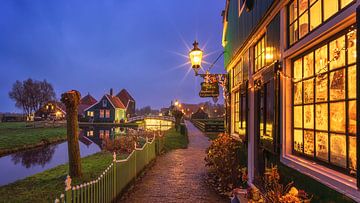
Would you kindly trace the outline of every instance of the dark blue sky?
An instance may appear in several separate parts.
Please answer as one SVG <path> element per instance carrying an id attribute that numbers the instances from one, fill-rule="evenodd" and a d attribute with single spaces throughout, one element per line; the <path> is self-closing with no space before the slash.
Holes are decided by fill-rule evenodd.
<path id="1" fill-rule="evenodd" d="M 183 102 L 192 103 L 210 100 L 198 98 L 200 78 L 195 79 L 193 71 L 187 74 L 190 65 L 181 66 L 189 61 L 183 55 L 187 55 L 192 42 L 196 38 L 206 54 L 212 53 L 204 59 L 210 63 L 222 52 L 221 44 L 222 26 L 221 12 L 224 8 L 225 0 L 77 0 L 0 0 L 0 9 L 0 112 L 18 111 L 7 95 L 14 81 L 30 78 L 41 80 L 45 79 L 54 85 L 58 99 L 63 91 L 74 89 L 78 90 L 83 94 L 91 93 L 97 99 L 112 87 L 116 93 L 122 88 L 126 88 L 137 101 L 137 107 L 148 105 L 157 108 L 168 105 L 172 99 L 178 98 Z M 223 60 L 220 60 L 212 71 L 216 72 L 223 72 Z"/>

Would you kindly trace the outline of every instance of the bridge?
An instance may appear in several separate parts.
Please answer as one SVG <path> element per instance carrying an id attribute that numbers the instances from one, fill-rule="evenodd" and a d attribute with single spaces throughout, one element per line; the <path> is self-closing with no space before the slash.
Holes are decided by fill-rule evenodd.
<path id="1" fill-rule="evenodd" d="M 157 120 L 168 121 L 175 122 L 175 118 L 171 116 L 161 116 L 153 115 L 149 115 L 147 116 L 140 116 L 132 117 L 128 119 L 128 123 L 137 122 L 135 121 L 151 120 Z"/>

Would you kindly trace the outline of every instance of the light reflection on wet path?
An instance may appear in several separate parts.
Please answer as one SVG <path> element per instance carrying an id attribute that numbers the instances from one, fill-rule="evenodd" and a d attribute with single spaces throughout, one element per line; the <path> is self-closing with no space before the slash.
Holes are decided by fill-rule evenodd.
<path id="1" fill-rule="evenodd" d="M 189 122 L 186 122 L 189 134 L 189 144 L 188 149 L 182 149 L 174 150 L 157 158 L 156 163 L 136 185 L 128 195 L 125 201 L 130 203 L 143 202 L 191 202 L 195 203 L 202 202 L 229 202 L 220 197 L 210 188 L 206 185 L 205 180 L 206 171 L 204 158 L 206 149 L 210 143 L 206 137 L 196 128 Z"/>

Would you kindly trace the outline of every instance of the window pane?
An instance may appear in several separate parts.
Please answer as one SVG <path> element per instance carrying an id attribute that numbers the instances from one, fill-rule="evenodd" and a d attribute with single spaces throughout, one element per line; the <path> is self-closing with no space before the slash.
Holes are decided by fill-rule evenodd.
<path id="1" fill-rule="evenodd" d="M 345 115 L 345 102 L 337 102 L 335 103 L 330 103 L 330 131 L 339 132 L 345 132 L 345 122 L 346 124 Z"/>
<path id="2" fill-rule="evenodd" d="M 328 97 L 327 98 L 328 86 L 328 79 L 327 74 L 323 74 L 316 77 L 316 101 L 319 102 L 323 101 L 327 101 Z"/>
<path id="3" fill-rule="evenodd" d="M 349 133 L 354 134 L 356 134 L 356 102 L 354 99 L 353 101 L 349 101 L 348 117 L 349 121 L 349 130 L 348 128 Z"/>
<path id="4" fill-rule="evenodd" d="M 308 20 L 308 12 L 305 12 L 301 17 L 300 15 L 299 22 L 299 38 L 301 38 L 307 34 L 308 32 L 309 21 Z"/>
<path id="5" fill-rule="evenodd" d="M 318 26 L 319 24 L 320 26 L 322 19 L 321 21 L 322 16 L 321 7 L 321 0 L 318 0 L 310 9 L 310 30 L 312 30 Z"/>
<path id="6" fill-rule="evenodd" d="M 299 0 L 299 12 L 300 16 L 306 9 L 307 11 L 308 5 L 308 0 Z"/>
<path id="7" fill-rule="evenodd" d="M 328 133 L 320 132 L 316 132 L 316 157 L 322 160 L 327 161 L 328 161 Z"/>
<path id="8" fill-rule="evenodd" d="M 328 53 L 327 49 L 327 45 L 324 46 L 320 48 L 315 51 L 315 59 L 316 57 L 315 64 L 315 72 L 317 73 L 326 72 L 327 70 L 327 63 L 328 59 L 327 55 Z"/>
<path id="9" fill-rule="evenodd" d="M 344 167 L 346 167 L 346 137 L 345 135 L 335 134 L 331 134 L 330 139 L 330 161 L 335 164 Z"/>
<path id="10" fill-rule="evenodd" d="M 294 127 L 297 128 L 302 128 L 302 108 L 304 107 L 300 106 L 295 106 L 294 109 Z"/>
<path id="11" fill-rule="evenodd" d="M 356 159 L 356 137 L 352 136 L 350 136 L 349 139 L 349 168 L 355 171 L 356 171 L 357 166 Z"/>
<path id="12" fill-rule="evenodd" d="M 316 104 L 316 120 L 315 118 L 316 124 L 316 129 L 319 130 L 328 130 L 328 104 L 326 103 L 324 104 Z"/>
<path id="13" fill-rule="evenodd" d="M 344 8 L 345 7 L 353 1 L 354 0 L 341 0 L 341 8 Z"/>
<path id="14" fill-rule="evenodd" d="M 301 58 L 297 60 L 294 63 L 294 77 L 297 81 L 298 80 L 302 79 L 302 60 Z"/>
<path id="15" fill-rule="evenodd" d="M 313 75 L 314 67 L 314 58 L 313 60 L 314 55 L 312 51 L 311 53 L 305 56 L 304 59 L 303 64 L 304 62 L 304 76 L 305 78 Z"/>
<path id="16" fill-rule="evenodd" d="M 298 25 L 296 20 L 292 25 L 291 24 L 289 28 L 290 38 L 289 36 L 290 41 L 290 45 L 297 41 L 298 39 Z"/>
<path id="17" fill-rule="evenodd" d="M 331 42 L 330 43 L 330 50 L 329 48 L 330 54 L 330 61 L 331 59 L 330 65 L 330 69 L 332 69 L 344 66 L 345 64 L 345 49 L 344 51 L 345 45 L 345 35 Z"/>
<path id="18" fill-rule="evenodd" d="M 305 105 L 304 108 L 304 128 L 311 129 L 315 128 L 314 127 L 314 109 L 313 105 Z"/>
<path id="19" fill-rule="evenodd" d="M 356 98 L 356 66 L 352 66 L 348 68 L 348 97 L 351 98 Z"/>
<path id="20" fill-rule="evenodd" d="M 347 34 L 347 38 L 348 42 L 347 46 L 348 50 L 348 64 L 351 64 L 356 62 L 356 55 L 357 57 L 356 48 L 356 30 L 354 31 L 352 31 Z"/>
<path id="21" fill-rule="evenodd" d="M 292 23 L 297 17 L 297 0 L 296 0 L 292 2 L 289 7 L 289 18 L 290 16 L 289 22 Z"/>
<path id="22" fill-rule="evenodd" d="M 304 103 L 312 103 L 314 100 L 314 90 L 313 92 L 314 88 L 313 79 L 308 79 L 310 80 L 306 80 L 303 82 L 304 86 Z"/>
<path id="23" fill-rule="evenodd" d="M 301 104 L 302 102 L 302 82 L 297 82 L 299 83 L 294 83 L 294 104 Z"/>
<path id="24" fill-rule="evenodd" d="M 323 0 L 324 4 L 323 3 L 324 9 L 323 9 L 324 11 L 324 20 L 326 20 L 333 15 L 338 11 L 338 0 Z"/>
<path id="25" fill-rule="evenodd" d="M 314 154 L 314 132 L 312 131 L 306 131 L 305 129 L 304 134 L 304 152 L 305 154 L 313 156 Z"/>
<path id="26" fill-rule="evenodd" d="M 340 69 L 342 70 L 335 71 L 330 73 L 330 100 L 334 100 L 345 99 L 345 69 Z"/>
<path id="27" fill-rule="evenodd" d="M 303 134 L 302 132 L 304 131 L 300 130 L 295 129 L 294 132 L 294 150 L 300 152 L 304 151 L 302 150 L 303 148 Z"/>

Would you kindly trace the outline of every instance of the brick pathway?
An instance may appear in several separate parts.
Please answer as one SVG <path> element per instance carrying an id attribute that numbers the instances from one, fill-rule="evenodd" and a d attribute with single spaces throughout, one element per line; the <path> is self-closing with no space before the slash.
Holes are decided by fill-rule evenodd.
<path id="1" fill-rule="evenodd" d="M 209 145 L 208 139 L 196 128 L 190 123 L 190 122 L 186 122 L 189 134 L 189 144 L 188 149 L 182 149 L 174 150 L 164 155 L 158 157 L 154 165 L 138 183 L 134 187 L 124 200 L 120 202 L 137 203 L 141 203 L 164 202 L 168 203 L 173 202 L 189 202 L 193 203 L 206 202 L 216 203 L 229 202 L 220 197 L 205 184 L 204 180 L 206 171 L 204 159 L 205 155 L 205 150 Z"/>

